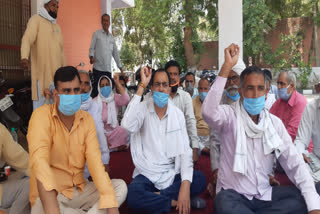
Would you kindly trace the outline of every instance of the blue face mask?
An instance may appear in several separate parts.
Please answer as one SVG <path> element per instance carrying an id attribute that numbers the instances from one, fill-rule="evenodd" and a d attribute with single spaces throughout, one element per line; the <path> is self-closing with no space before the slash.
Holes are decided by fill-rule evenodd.
<path id="1" fill-rule="evenodd" d="M 209 92 L 199 92 L 199 97 L 202 102 L 204 101 L 208 93 Z"/>
<path id="2" fill-rule="evenodd" d="M 59 107 L 58 108 L 59 110 L 63 115 L 70 116 L 74 115 L 80 108 L 81 104 L 81 96 L 80 94 L 76 95 L 69 95 L 61 94 L 63 95 L 59 95 L 60 99 Z"/>
<path id="3" fill-rule="evenodd" d="M 102 88 L 101 87 L 100 91 L 102 95 L 106 98 L 109 97 L 109 96 L 111 92 L 111 86 L 106 86 Z"/>
<path id="4" fill-rule="evenodd" d="M 240 97 L 239 93 L 237 93 L 237 94 L 233 96 L 228 93 L 230 92 L 227 92 L 227 96 L 231 99 L 235 101 L 237 101 Z"/>
<path id="5" fill-rule="evenodd" d="M 260 113 L 264 107 L 265 103 L 265 95 L 258 98 L 246 98 L 245 96 L 243 102 L 245 110 L 251 115 L 254 116 L 260 114 Z"/>
<path id="6" fill-rule="evenodd" d="M 168 102 L 169 94 L 164 93 L 156 91 L 153 91 L 153 97 L 152 95 L 155 104 L 160 108 L 166 107 L 165 106 Z"/>
<path id="7" fill-rule="evenodd" d="M 288 94 L 287 91 L 287 90 L 289 87 L 291 85 L 288 85 L 288 87 L 279 89 L 278 90 L 278 94 L 279 98 L 285 101 L 288 101 L 291 95 L 292 94 Z"/>
<path id="8" fill-rule="evenodd" d="M 81 93 L 82 102 L 86 102 L 88 100 L 90 96 L 90 92 L 82 94 Z"/>

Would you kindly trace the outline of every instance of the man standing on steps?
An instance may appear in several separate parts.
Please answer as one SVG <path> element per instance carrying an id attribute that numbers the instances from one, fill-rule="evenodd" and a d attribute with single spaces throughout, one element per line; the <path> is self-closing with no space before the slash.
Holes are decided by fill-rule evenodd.
<path id="1" fill-rule="evenodd" d="M 34 110 L 45 103 L 44 90 L 48 88 L 53 81 L 53 77 L 57 69 L 65 65 L 66 65 L 63 44 L 63 39 L 61 30 L 59 26 L 56 22 L 59 6 L 59 0 L 44 0 L 39 10 L 38 14 L 32 16 L 29 21 L 25 32 L 22 39 L 21 50 L 21 65 L 24 69 L 28 69 L 30 64 L 29 55 L 31 60 L 31 75 L 33 108 Z"/>

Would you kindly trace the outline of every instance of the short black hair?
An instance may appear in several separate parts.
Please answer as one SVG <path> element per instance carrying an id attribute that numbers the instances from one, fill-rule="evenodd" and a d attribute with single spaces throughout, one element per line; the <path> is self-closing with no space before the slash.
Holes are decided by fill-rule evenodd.
<path id="1" fill-rule="evenodd" d="M 104 13 L 101 17 L 101 22 L 103 19 L 103 17 L 108 16 L 110 19 L 110 15 L 106 13 Z"/>
<path id="2" fill-rule="evenodd" d="M 191 75 L 193 76 L 195 82 L 195 74 L 192 72 L 188 72 L 185 76 L 185 77 Z"/>
<path id="3" fill-rule="evenodd" d="M 171 85 L 170 76 L 169 74 L 165 69 L 161 68 L 159 69 L 158 69 L 152 73 L 151 82 L 150 80 L 150 85 L 153 85 L 154 79 L 156 74 L 160 72 L 162 72 L 166 73 L 167 77 L 168 77 L 169 85 L 170 86 Z"/>
<path id="4" fill-rule="evenodd" d="M 55 72 L 54 77 L 54 85 L 57 90 L 58 88 L 58 81 L 63 82 L 67 82 L 72 81 L 77 77 L 80 83 L 80 76 L 78 71 L 75 67 L 71 66 L 63 66 L 65 67 L 61 67 Z"/>
<path id="5" fill-rule="evenodd" d="M 264 69 L 263 72 L 264 72 L 268 82 L 271 82 L 272 80 L 272 74 L 270 70 L 266 69 Z"/>
<path id="6" fill-rule="evenodd" d="M 172 60 L 168 61 L 165 65 L 165 71 L 168 71 L 168 68 L 173 67 L 171 66 L 177 67 L 179 71 L 179 76 L 181 72 L 181 68 L 178 62 L 174 60 Z"/>
<path id="7" fill-rule="evenodd" d="M 243 86 L 245 77 L 251 74 L 256 73 L 254 74 L 259 74 L 263 75 L 264 79 L 264 81 L 265 85 L 268 80 L 267 81 L 266 73 L 259 68 L 260 67 L 254 66 L 250 66 L 248 67 L 241 73 L 240 78 L 240 87 L 242 88 Z"/>

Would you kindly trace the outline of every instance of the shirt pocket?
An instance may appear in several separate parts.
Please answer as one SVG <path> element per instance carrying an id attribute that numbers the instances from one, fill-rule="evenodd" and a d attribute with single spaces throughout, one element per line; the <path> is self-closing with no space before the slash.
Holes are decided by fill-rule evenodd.
<path id="1" fill-rule="evenodd" d="M 76 134 L 74 133 L 70 140 L 70 154 L 69 158 L 70 164 L 71 164 L 77 168 L 81 169 L 84 168 L 86 160 L 85 155 L 85 145 L 84 138 L 83 134 L 77 133 Z"/>

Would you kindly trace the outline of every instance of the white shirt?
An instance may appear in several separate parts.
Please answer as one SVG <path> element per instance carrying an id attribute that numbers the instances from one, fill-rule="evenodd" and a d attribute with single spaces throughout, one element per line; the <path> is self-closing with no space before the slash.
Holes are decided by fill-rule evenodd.
<path id="1" fill-rule="evenodd" d="M 101 115 L 101 113 L 99 117 L 98 106 L 98 104 L 92 100 L 91 96 L 86 102 L 83 102 L 80 108 L 83 110 L 88 112 L 93 118 L 95 123 L 99 145 L 100 150 L 103 164 L 108 164 L 110 159 L 110 154 L 105 134 L 104 133 L 104 129 Z M 91 175 L 90 174 L 87 167 L 87 163 L 84 172 L 84 177 L 87 178 Z"/>
<path id="2" fill-rule="evenodd" d="M 113 37 L 110 33 L 106 34 L 106 32 L 102 29 L 97 31 L 93 34 L 91 43 L 89 51 L 89 57 L 93 56 L 95 60 L 95 62 L 93 66 L 94 68 L 100 71 L 105 71 L 112 72 L 111 69 L 111 59 L 113 55 L 113 57 L 119 69 L 122 67 L 120 60 L 118 51 L 117 46 Z"/>
<path id="3" fill-rule="evenodd" d="M 188 135 L 190 139 L 192 148 L 199 148 L 199 143 L 197 135 L 196 121 L 194 113 L 192 99 L 189 93 L 186 92 L 179 88 L 178 89 L 173 99 L 170 95 L 169 97 L 173 102 L 183 113 L 185 118 L 187 129 Z"/>
<path id="4" fill-rule="evenodd" d="M 276 98 L 275 94 L 269 93 L 268 92 L 267 98 L 265 102 L 265 108 L 269 111 L 274 103 L 276 102 Z"/>
<path id="5" fill-rule="evenodd" d="M 131 151 L 134 163 L 136 167 L 133 174 L 133 177 L 142 174 L 155 184 L 156 188 L 161 189 L 159 190 L 169 187 L 173 182 L 175 174 L 181 173 L 181 181 L 188 180 L 192 183 L 193 170 L 192 151 L 190 147 L 183 114 L 179 109 L 175 107 L 173 103 L 169 100 L 166 115 L 160 120 L 155 110 L 153 99 L 147 99 L 140 103 L 141 96 L 135 95 L 128 106 L 121 125 L 131 133 Z M 181 128 L 181 137 L 179 142 L 183 144 L 183 147 L 174 147 L 179 144 L 175 139 L 176 133 L 169 130 L 167 123 L 168 123 L 168 113 L 173 111 L 179 116 L 177 122 Z M 177 158 L 169 158 L 168 150 L 168 143 L 174 144 L 173 147 L 186 151 Z M 142 148 L 142 154 L 135 158 L 133 152 L 134 147 L 141 144 Z"/>
<path id="6" fill-rule="evenodd" d="M 306 153 L 311 139 L 314 147 L 312 153 L 314 153 L 320 160 L 320 98 L 317 98 L 306 105 L 305 109 L 304 109 L 298 129 L 297 137 L 296 138 L 294 142 L 300 153 Z"/>

